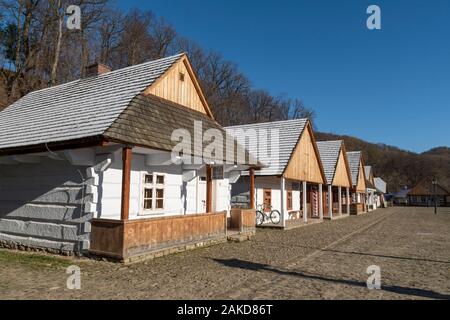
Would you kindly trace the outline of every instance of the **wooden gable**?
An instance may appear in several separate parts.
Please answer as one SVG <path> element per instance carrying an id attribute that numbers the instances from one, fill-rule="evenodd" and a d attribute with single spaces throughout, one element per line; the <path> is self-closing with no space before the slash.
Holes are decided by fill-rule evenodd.
<path id="1" fill-rule="evenodd" d="M 362 160 L 360 160 L 359 168 L 358 179 L 356 189 L 357 191 L 365 193 L 366 191 L 366 186 L 365 177 L 364 166 Z"/>
<path id="2" fill-rule="evenodd" d="M 145 90 L 144 94 L 150 94 L 171 101 L 207 115 L 211 118 L 213 117 L 196 75 L 186 55 L 184 55 L 163 75 L 149 87 Z"/>
<path id="3" fill-rule="evenodd" d="M 334 186 L 349 187 L 349 188 L 352 186 L 350 173 L 349 168 L 344 155 L 344 150 L 341 148 L 335 171 L 335 173 L 332 185 Z"/>
<path id="4" fill-rule="evenodd" d="M 299 181 L 304 181 L 308 182 L 325 184 L 326 181 L 322 165 L 320 159 L 317 147 L 310 123 L 308 122 L 300 137 L 288 163 L 284 171 L 283 176 L 288 179 Z"/>
<path id="5" fill-rule="evenodd" d="M 366 177 L 371 184 L 372 182 L 372 185 L 375 185 L 374 180 L 373 171 L 372 167 L 369 174 L 369 177 Z"/>

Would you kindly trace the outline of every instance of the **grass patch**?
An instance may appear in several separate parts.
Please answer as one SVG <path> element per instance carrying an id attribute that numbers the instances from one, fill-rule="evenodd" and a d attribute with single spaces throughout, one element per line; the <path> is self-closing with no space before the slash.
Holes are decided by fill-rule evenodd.
<path id="1" fill-rule="evenodd" d="M 48 255 L 33 253 L 28 253 L 17 252 L 6 250 L 0 250 L 0 264 L 20 264 L 21 266 L 25 266 L 35 268 L 52 268 L 67 267 L 73 264 L 73 261 Z"/>

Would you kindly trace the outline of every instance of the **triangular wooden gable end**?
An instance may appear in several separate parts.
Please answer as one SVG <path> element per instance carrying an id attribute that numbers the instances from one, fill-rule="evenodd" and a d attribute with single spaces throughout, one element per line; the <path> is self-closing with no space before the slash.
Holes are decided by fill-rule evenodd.
<path id="1" fill-rule="evenodd" d="M 320 159 L 319 153 L 310 122 L 308 121 L 293 151 L 287 166 L 284 170 L 283 176 L 287 179 L 298 181 L 304 181 L 313 183 L 324 184 L 326 180 L 323 168 Z"/>
<path id="2" fill-rule="evenodd" d="M 365 193 L 366 191 L 366 180 L 365 175 L 364 164 L 361 156 L 359 164 L 359 168 L 358 179 L 356 189 L 357 191 Z"/>
<path id="3" fill-rule="evenodd" d="M 345 150 L 343 143 L 340 151 L 338 159 L 332 184 L 334 186 L 348 187 L 351 188 L 352 184 L 351 176 L 348 162 L 345 155 L 344 156 Z"/>
<path id="4" fill-rule="evenodd" d="M 209 117 L 213 118 L 213 115 L 207 102 L 195 73 L 188 59 L 187 55 L 183 55 L 180 59 L 173 64 L 161 77 L 145 90 L 144 94 L 151 94 L 187 107 L 208 115 Z"/>

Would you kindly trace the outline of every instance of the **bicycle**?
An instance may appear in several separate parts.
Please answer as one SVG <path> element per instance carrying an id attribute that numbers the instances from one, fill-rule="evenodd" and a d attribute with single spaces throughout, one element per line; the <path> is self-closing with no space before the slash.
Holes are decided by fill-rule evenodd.
<path id="1" fill-rule="evenodd" d="M 280 220 L 281 215 L 279 211 L 277 210 L 273 210 L 272 206 L 266 206 L 263 204 L 261 204 L 257 206 L 256 217 L 256 225 L 258 226 L 262 225 L 265 221 L 270 221 L 274 224 L 276 224 L 280 223 L 281 218 Z M 270 210 L 270 213 L 265 211 L 266 208 Z"/>

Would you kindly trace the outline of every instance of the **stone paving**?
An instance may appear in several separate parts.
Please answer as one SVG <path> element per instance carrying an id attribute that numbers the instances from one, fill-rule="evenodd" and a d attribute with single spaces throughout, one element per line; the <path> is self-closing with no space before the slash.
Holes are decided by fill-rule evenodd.
<path id="1" fill-rule="evenodd" d="M 365 214 L 286 231 L 268 229 L 258 230 L 256 236 L 250 241 L 239 243 L 227 243 L 155 259 L 131 265 L 125 265 L 81 259 L 68 258 L 68 263 L 78 265 L 82 271 L 81 290 L 67 290 L 66 285 L 67 276 L 65 267 L 27 265 L 13 260 L 2 264 L 0 270 L 0 299 L 7 299 L 450 299 L 450 207 L 436 216 L 429 208 L 388 208 Z M 380 266 L 382 290 L 368 290 L 366 268 L 372 265 Z"/>

